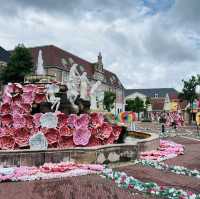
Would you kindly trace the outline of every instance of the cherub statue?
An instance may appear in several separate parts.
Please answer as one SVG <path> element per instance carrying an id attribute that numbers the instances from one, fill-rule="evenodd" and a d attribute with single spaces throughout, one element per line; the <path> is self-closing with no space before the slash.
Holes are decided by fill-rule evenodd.
<path id="1" fill-rule="evenodd" d="M 88 86 L 90 83 L 87 77 L 87 73 L 85 72 L 81 75 L 80 80 L 80 98 L 84 100 L 88 100 Z"/>
<path id="2" fill-rule="evenodd" d="M 53 83 L 54 84 L 47 84 L 46 89 L 47 87 L 47 91 L 46 96 L 48 102 L 52 103 L 51 109 L 53 110 L 56 105 L 56 111 L 58 111 L 60 104 L 60 98 L 55 96 L 56 95 L 54 94 L 59 92 L 59 86 Z"/>
<path id="3" fill-rule="evenodd" d="M 74 108 L 78 110 L 78 106 L 76 104 L 75 106 L 75 101 L 77 97 L 79 94 L 79 89 L 80 79 L 80 75 L 77 69 L 77 64 L 73 63 L 70 70 L 69 75 L 69 80 L 67 86 L 68 88 L 67 95 L 69 99 L 69 100 Z"/>
<path id="4" fill-rule="evenodd" d="M 98 80 L 92 87 L 90 91 L 90 100 L 91 106 L 90 104 L 90 109 L 94 110 L 97 109 L 97 97 L 96 92 L 98 88 L 101 84 L 100 80 L 99 82 Z"/>

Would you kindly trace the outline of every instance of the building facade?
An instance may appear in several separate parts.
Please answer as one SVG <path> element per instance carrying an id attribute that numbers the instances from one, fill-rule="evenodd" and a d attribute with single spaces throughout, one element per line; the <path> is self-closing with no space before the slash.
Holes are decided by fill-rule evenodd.
<path id="1" fill-rule="evenodd" d="M 178 107 L 175 107 L 178 97 L 178 92 L 173 88 L 154 88 L 150 89 L 126 89 L 125 92 L 125 103 L 126 101 L 126 100 L 135 99 L 137 96 L 145 102 L 148 97 L 150 100 L 150 105 L 148 108 L 150 112 L 157 112 L 168 111 L 172 111 L 172 109 L 178 109 Z"/>
<path id="2" fill-rule="evenodd" d="M 105 69 L 104 67 L 101 53 L 99 53 L 96 63 L 92 63 L 83 59 L 64 50 L 52 45 L 48 45 L 50 46 L 45 46 L 30 48 L 31 53 L 33 58 L 33 62 L 36 67 L 37 65 L 38 55 L 40 49 L 42 51 L 43 63 L 47 75 L 55 76 L 56 80 L 64 84 L 67 84 L 69 77 L 69 72 L 72 65 L 74 63 L 78 64 L 77 68 L 80 74 L 87 72 L 87 77 L 90 81 L 93 85 L 97 80 L 101 81 L 101 85 L 98 91 L 99 98 L 103 98 L 104 91 L 111 91 L 116 94 L 116 101 L 114 107 L 112 111 L 115 114 L 120 113 L 118 112 L 124 111 L 124 88 L 118 77 L 113 73 Z"/>

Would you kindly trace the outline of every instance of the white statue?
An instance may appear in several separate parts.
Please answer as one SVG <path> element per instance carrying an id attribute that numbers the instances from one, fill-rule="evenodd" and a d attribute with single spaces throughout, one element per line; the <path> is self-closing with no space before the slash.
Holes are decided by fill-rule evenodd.
<path id="1" fill-rule="evenodd" d="M 87 73 L 85 72 L 81 75 L 80 80 L 80 98 L 86 100 L 88 99 L 88 86 L 90 83 L 88 79 L 87 78 Z"/>
<path id="2" fill-rule="evenodd" d="M 98 80 L 92 87 L 90 91 L 90 102 L 91 106 L 90 104 L 90 109 L 95 110 L 97 109 L 97 94 L 96 93 L 98 92 L 96 92 L 98 88 L 101 84 L 100 80 L 99 82 Z"/>
<path id="3" fill-rule="evenodd" d="M 48 102 L 52 103 L 51 109 L 53 110 L 56 105 L 56 111 L 58 111 L 60 104 L 60 98 L 55 96 L 56 95 L 54 94 L 59 92 L 59 86 L 55 84 L 48 84 L 47 86 L 46 84 L 47 92 L 46 97 Z"/>
<path id="4" fill-rule="evenodd" d="M 69 100 L 74 108 L 77 109 L 79 108 L 77 107 L 79 106 L 75 105 L 75 101 L 77 97 L 79 94 L 80 77 L 80 75 L 77 69 L 77 64 L 74 63 L 71 67 L 69 74 L 69 80 L 67 86 L 68 88 L 67 95 L 69 99 Z"/>
<path id="5" fill-rule="evenodd" d="M 36 71 L 36 75 L 45 75 L 46 73 L 43 65 L 42 50 L 39 50 L 38 59 L 37 67 Z"/>

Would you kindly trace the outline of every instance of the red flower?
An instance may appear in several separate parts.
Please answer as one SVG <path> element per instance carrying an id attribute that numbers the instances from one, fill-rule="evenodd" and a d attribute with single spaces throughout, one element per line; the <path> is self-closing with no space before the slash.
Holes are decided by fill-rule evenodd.
<path id="1" fill-rule="evenodd" d="M 31 92 L 25 92 L 27 93 L 23 93 L 22 98 L 23 103 L 32 104 L 34 100 L 35 96 L 34 98 L 35 94 Z"/>
<path id="2" fill-rule="evenodd" d="M 26 127 L 30 129 L 32 129 L 34 127 L 33 120 L 33 116 L 31 115 L 24 115 L 24 117 L 26 121 Z"/>
<path id="3" fill-rule="evenodd" d="M 102 125 L 104 120 L 103 115 L 104 114 L 98 113 L 92 113 L 90 114 L 91 120 L 91 125 L 96 128 L 101 126 Z"/>
<path id="4" fill-rule="evenodd" d="M 37 86 L 33 84 L 28 84 L 24 86 L 23 87 L 23 92 L 25 93 L 30 92 L 34 93 L 32 92 L 36 92 Z"/>
<path id="5" fill-rule="evenodd" d="M 14 104 L 12 106 L 12 113 L 15 114 L 24 114 L 25 112 L 24 108 L 20 105 Z"/>
<path id="6" fill-rule="evenodd" d="M 24 103 L 20 105 L 23 107 L 23 108 L 25 112 L 26 113 L 30 113 L 31 111 L 31 104 L 27 103 Z"/>
<path id="7" fill-rule="evenodd" d="M 13 116 L 13 124 L 14 128 L 22 128 L 26 126 L 26 120 L 24 116 L 20 114 L 16 114 L 14 115 Z"/>
<path id="8" fill-rule="evenodd" d="M 36 93 L 35 98 L 35 100 L 34 100 L 36 104 L 39 104 L 46 101 L 46 95 L 43 93 Z"/>
<path id="9" fill-rule="evenodd" d="M 12 97 L 12 100 L 13 104 L 20 105 L 22 102 L 22 96 L 20 94 L 16 94 L 16 95 Z"/>
<path id="10" fill-rule="evenodd" d="M 28 146 L 29 142 L 30 134 L 30 130 L 27 128 L 19 128 L 15 130 L 15 141 L 19 146 L 20 147 Z"/>
<path id="11" fill-rule="evenodd" d="M 5 135 L 1 137 L 0 138 L 0 148 L 6 150 L 10 149 L 14 149 L 15 143 L 15 141 L 13 137 L 9 135 Z"/>
<path id="12" fill-rule="evenodd" d="M 58 120 L 58 127 L 66 126 L 67 124 L 67 116 L 63 113 L 59 113 L 57 114 Z"/>
<path id="13" fill-rule="evenodd" d="M 11 112 L 11 108 L 9 103 L 5 103 L 1 105 L 1 113 L 3 114 L 7 114 Z"/>
<path id="14" fill-rule="evenodd" d="M 13 118 L 11 114 L 4 114 L 6 115 L 2 115 L 1 118 L 1 122 L 3 127 L 12 125 L 13 121 Z"/>
<path id="15" fill-rule="evenodd" d="M 40 119 L 42 115 L 42 113 L 37 113 L 33 115 L 33 121 L 34 123 L 36 128 L 40 127 Z"/>
<path id="16" fill-rule="evenodd" d="M 59 133 L 57 129 L 51 128 L 47 130 L 45 134 L 46 139 L 47 138 L 49 146 L 50 145 L 51 145 L 58 142 L 58 135 Z"/>
<path id="17" fill-rule="evenodd" d="M 62 137 L 64 136 L 60 137 L 59 136 L 59 141 L 58 145 L 60 148 L 64 148 L 71 147 L 75 146 L 73 142 L 73 139 L 68 137 Z"/>
<path id="18" fill-rule="evenodd" d="M 73 129 L 71 129 L 66 126 L 62 126 L 59 130 L 59 132 L 60 136 L 69 137 L 71 137 L 73 134 Z"/>
<path id="19" fill-rule="evenodd" d="M 112 127 L 113 131 L 112 130 L 112 134 L 115 138 L 115 140 L 119 140 L 118 139 L 121 133 L 122 129 L 120 126 L 115 125 L 115 126 Z"/>

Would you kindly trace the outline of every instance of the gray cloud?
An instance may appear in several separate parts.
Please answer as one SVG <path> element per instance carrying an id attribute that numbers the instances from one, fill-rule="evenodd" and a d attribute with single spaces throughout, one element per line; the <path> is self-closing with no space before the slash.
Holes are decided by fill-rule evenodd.
<path id="1" fill-rule="evenodd" d="M 101 1 L 93 0 L 76 0 L 70 1 L 58 0 L 60 1 L 48 0 L 42 1 L 36 0 L 32 1 L 26 0 L 14 0 L 6 2 L 0 0 L 1 5 L 0 10 L 0 45 L 10 50 L 19 43 L 23 43 L 27 46 L 36 46 L 40 45 L 53 44 L 93 62 L 96 61 L 98 52 L 102 51 L 105 68 L 109 69 L 117 74 L 125 87 L 134 88 L 157 87 L 173 87 L 180 88 L 181 80 L 188 77 L 193 74 L 200 73 L 199 63 L 200 59 L 198 24 L 199 15 L 197 9 L 199 0 L 177 0 L 167 10 L 163 9 L 159 10 L 159 5 L 154 9 L 154 13 L 149 15 L 151 7 L 147 8 L 138 0 L 126 0 L 122 1 L 116 0 L 105 0 Z M 187 1 L 191 3 L 189 7 Z M 162 4 L 162 8 L 167 7 Z"/>

